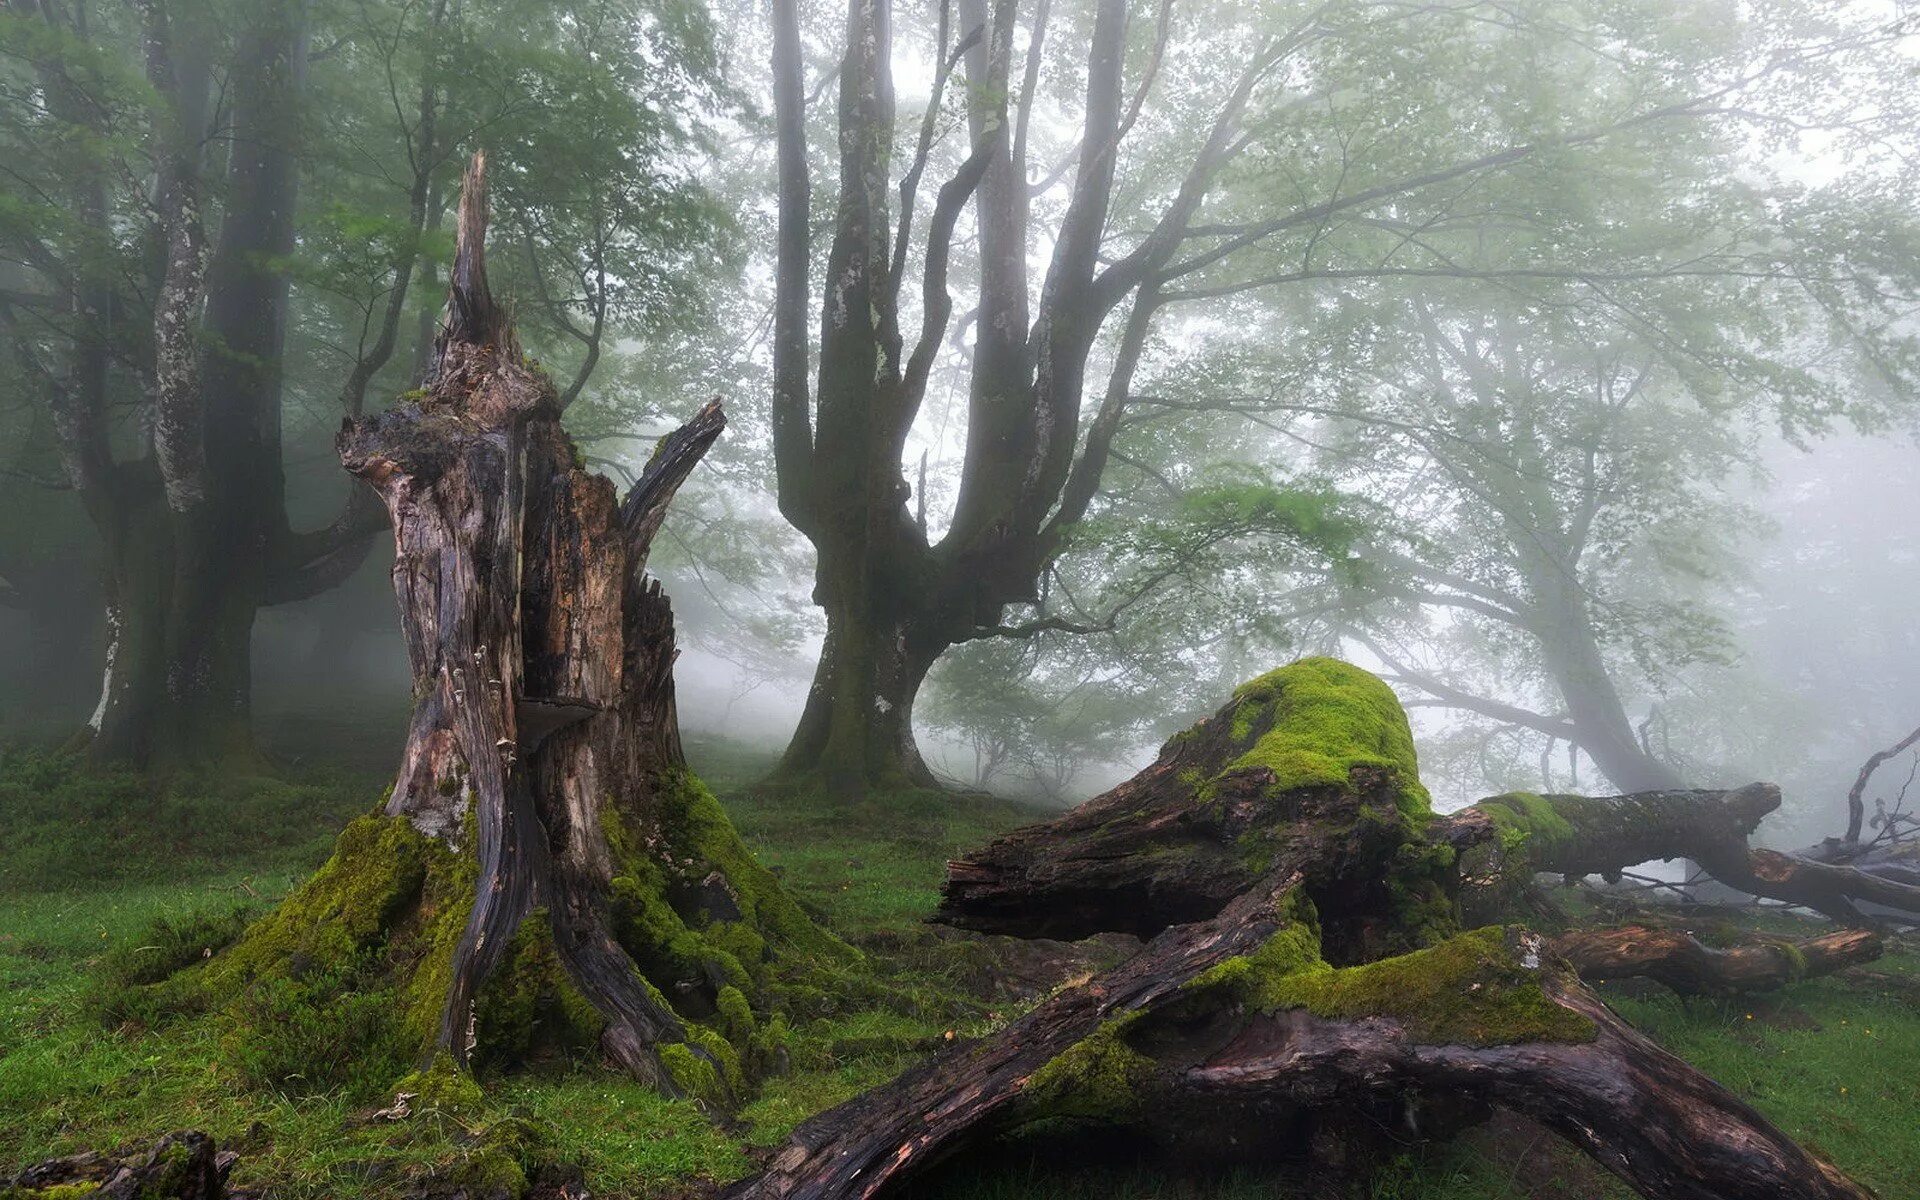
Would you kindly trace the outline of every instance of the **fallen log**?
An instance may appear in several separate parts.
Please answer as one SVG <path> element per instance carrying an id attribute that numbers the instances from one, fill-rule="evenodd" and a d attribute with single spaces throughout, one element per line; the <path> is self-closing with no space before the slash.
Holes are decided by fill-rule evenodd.
<path id="1" fill-rule="evenodd" d="M 1169 742 L 1152 768 L 1071 814 L 1013 834 L 952 865 L 939 920 L 996 932 L 1067 937 L 1114 929 L 1153 937 L 1132 959 L 1050 998 L 989 1039 L 955 1047 L 888 1084 L 804 1123 L 759 1176 L 730 1190 L 732 1200 L 840 1200 L 881 1196 L 941 1159 L 1019 1126 L 1063 1121 L 1119 1127 L 1205 1155 L 1317 1156 L 1310 1169 L 1363 1168 L 1383 1129 L 1437 1135 L 1498 1105 L 1549 1125 L 1646 1196 L 1675 1200 L 1866 1197 L 1866 1192 L 1796 1144 L 1730 1093 L 1622 1024 L 1537 935 L 1517 926 L 1458 928 L 1463 855 L 1500 841 L 1501 826 L 1485 811 L 1434 819 L 1419 786 L 1405 718 L 1385 685 L 1347 664 L 1312 658 L 1253 681 L 1217 714 Z M 1360 1152 L 1318 1155 L 1330 1145 Z"/>
<path id="2" fill-rule="evenodd" d="M 169 1133 L 145 1153 L 111 1155 L 89 1152 L 52 1159 L 28 1167 L 17 1174 L 0 1194 L 25 1200 L 38 1196 L 61 1197 L 87 1196 L 99 1200 L 243 1200 L 239 1193 L 230 1193 L 225 1185 L 238 1155 L 230 1151 L 218 1151 L 212 1138 L 198 1130 Z"/>
<path id="3" fill-rule="evenodd" d="M 1431 1115 L 1495 1104 L 1534 1118 L 1579 1146 L 1646 1196 L 1686 1200 L 1863 1199 L 1869 1194 L 1803 1150 L 1736 1097 L 1630 1029 L 1547 955 L 1538 936 L 1512 927 L 1478 931 L 1396 958 L 1336 971 L 1320 961 L 1298 874 L 1235 900 L 1209 922 L 1170 928 L 1122 967 L 1048 1001 L 992 1039 L 954 1050 L 802 1126 L 761 1176 L 728 1192 L 729 1200 L 834 1200 L 877 1197 L 969 1143 L 1046 1118 L 1117 1124 L 1186 1149 L 1264 1146 L 1278 1154 L 1373 1129 L 1420 1131 Z"/>
<path id="4" fill-rule="evenodd" d="M 1763 818 L 1781 805 L 1780 789 L 1771 784 L 1757 783 L 1727 791 L 1693 790 L 1658 791 L 1604 798 L 1515 792 L 1483 800 L 1471 807 L 1492 822 L 1499 835 L 1475 870 L 1496 891 L 1523 885 L 1537 872 L 1577 877 L 1595 874 L 1612 879 L 1637 864 L 1657 859 L 1691 858 L 1721 884 L 1752 895 L 1809 908 L 1851 927 L 1872 928 L 1878 924 L 1857 906 L 1862 901 L 1920 915 L 1920 886 L 1834 863 L 1749 846 L 1748 839 Z"/>
<path id="5" fill-rule="evenodd" d="M 1636 925 L 1616 928 L 1571 931 L 1551 939 L 1552 951 L 1589 982 L 1636 977 L 1650 978 L 1685 994 L 1721 994 L 1770 990 L 1879 958 L 1885 946 L 1879 934 L 1866 930 L 1843 930 L 1806 940 L 1756 939 L 1728 948 L 1711 948 L 1684 931 Z"/>

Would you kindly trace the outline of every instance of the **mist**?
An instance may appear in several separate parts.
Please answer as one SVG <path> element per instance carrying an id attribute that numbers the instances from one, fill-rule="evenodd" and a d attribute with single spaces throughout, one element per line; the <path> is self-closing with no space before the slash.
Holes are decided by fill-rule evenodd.
<path id="1" fill-rule="evenodd" d="M 30 0 L 0 9 L 0 925 L 0 1192 L 152 1184 L 171 1196 L 1169 1196 L 1913 1196 L 1920 941 L 1920 21 L 1903 1 L 1404 4 L 1350 0 Z"/>

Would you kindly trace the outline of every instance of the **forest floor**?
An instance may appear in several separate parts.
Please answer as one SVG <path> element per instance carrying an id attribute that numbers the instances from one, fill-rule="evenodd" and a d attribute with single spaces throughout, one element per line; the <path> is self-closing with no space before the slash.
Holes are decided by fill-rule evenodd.
<path id="1" fill-rule="evenodd" d="M 888 1078 L 950 1038 L 984 1034 L 1018 1010 L 1026 951 L 927 928 L 945 860 L 1037 815 L 1032 808 L 982 797 L 907 795 L 851 812 L 751 787 L 769 761 L 732 747 L 690 741 L 689 755 L 722 796 L 745 837 L 827 923 L 864 949 L 902 1001 L 831 1014 L 794 1031 L 791 1071 L 770 1081 L 732 1121 L 715 1122 L 691 1103 L 667 1101 L 591 1066 L 561 1066 L 488 1082 L 485 1111 L 391 1123 L 371 1119 L 392 1080 L 353 1080 L 327 1087 L 243 1088 L 226 1067 L 217 1019 L 183 1020 L 153 1029 L 103 1016 L 97 964 L 115 947 L 134 950 L 156 918 L 268 906 L 324 858 L 335 831 L 379 794 L 383 743 L 352 742 L 363 753 L 295 766 L 292 782 L 243 779 L 156 796 L 129 781 L 76 779 L 52 760 L 15 754 L 0 762 L 0 1181 L 20 1164 L 60 1153 L 152 1142 L 169 1128 L 203 1128 L 242 1154 L 234 1182 L 286 1198 L 401 1196 L 426 1173 L 451 1178 L 500 1123 L 516 1117 L 538 1132 L 534 1158 L 579 1166 L 595 1197 L 682 1197 L 750 1172 L 752 1149 L 778 1143 L 799 1120 Z M 1602 988 L 1625 1018 L 1726 1085 L 1889 1200 L 1920 1199 L 1920 953 L 1908 943 L 1873 965 L 1752 999 L 1683 1001 L 1655 986 Z M 1284 1173 L 1252 1169 L 1203 1172 L 1139 1158 L 1130 1144 L 1060 1141 L 1011 1142 L 954 1164 L 918 1188 L 920 1200 L 1230 1200 L 1288 1194 Z M 1374 1200 L 1490 1200 L 1527 1197 L 1608 1200 L 1628 1192 L 1536 1125 L 1503 1117 L 1448 1145 L 1410 1149 L 1373 1181 Z"/>

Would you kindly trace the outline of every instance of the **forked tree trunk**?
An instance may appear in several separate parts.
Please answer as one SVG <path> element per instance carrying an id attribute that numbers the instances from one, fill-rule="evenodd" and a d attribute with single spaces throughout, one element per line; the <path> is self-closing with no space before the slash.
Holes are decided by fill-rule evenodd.
<path id="1" fill-rule="evenodd" d="M 746 1075 L 777 1052 L 778 1025 L 761 1026 L 776 956 L 852 953 L 811 923 L 743 847 L 715 801 L 684 769 L 674 704 L 672 611 L 643 565 L 672 495 L 723 428 L 718 400 L 664 440 L 624 500 L 605 478 L 587 473 L 563 426 L 551 381 L 524 362 L 505 312 L 489 294 L 482 251 L 487 216 L 484 159 L 476 156 L 464 182 L 449 303 L 428 385 L 421 399 L 344 426 L 337 441 L 344 466 L 374 487 L 390 513 L 397 551 L 393 574 L 414 681 L 415 704 L 404 754 L 383 816 L 354 823 L 326 867 L 206 971 L 213 985 L 239 989 L 319 955 L 349 973 L 372 952 L 380 977 L 353 987 L 393 987 L 404 1002 L 400 1033 L 423 1056 L 465 1065 L 478 1046 L 494 1060 L 529 1037 L 533 1023 L 593 1038 L 612 1062 L 668 1093 L 725 1101 L 738 1096 Z M 543 1017 L 491 999 L 503 992 L 549 1006 Z"/>
<path id="2" fill-rule="evenodd" d="M 1132 780 L 1057 820 L 1017 832 L 951 866 L 940 918 L 976 929 L 1025 936 L 1074 936 L 1114 929 L 1153 937 L 1134 958 L 1046 1001 L 994 1037 L 953 1050 L 801 1126 L 760 1175 L 729 1192 L 732 1200 L 833 1200 L 884 1195 L 932 1163 L 1012 1128 L 1063 1121 L 1117 1127 L 1205 1156 L 1304 1158 L 1329 1184 L 1404 1146 L 1405 1134 L 1443 1135 L 1495 1105 L 1535 1117 L 1646 1195 L 1667 1200 L 1865 1200 L 1866 1192 L 1794 1143 L 1738 1098 L 1628 1028 L 1583 986 L 1542 937 L 1514 925 L 1461 932 L 1456 919 L 1464 862 L 1504 831 L 1485 810 L 1436 819 L 1417 780 L 1410 731 L 1390 690 L 1357 668 L 1324 659 L 1302 661 L 1246 685 L 1221 712 L 1168 742 L 1157 762 Z"/>

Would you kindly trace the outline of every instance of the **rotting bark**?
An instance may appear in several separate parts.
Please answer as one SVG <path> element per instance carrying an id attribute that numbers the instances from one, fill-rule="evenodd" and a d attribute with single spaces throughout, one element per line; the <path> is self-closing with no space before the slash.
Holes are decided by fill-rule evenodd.
<path id="1" fill-rule="evenodd" d="M 1346 664 L 1313 658 L 1261 677 L 1212 717 L 1171 741 L 1152 768 L 1070 815 L 1016 833 L 953 865 L 939 919 L 994 932 L 1072 936 L 1109 928 L 1154 935 L 1141 951 L 1116 967 L 1052 997 L 990 1038 L 954 1049 L 801 1126 L 760 1176 L 732 1188 L 729 1200 L 836 1200 L 882 1196 L 940 1159 L 1026 1124 L 1063 1121 L 1118 1127 L 1202 1157 L 1291 1156 L 1327 1184 L 1366 1170 L 1387 1129 L 1437 1136 L 1497 1105 L 1545 1123 L 1650 1198 L 1758 1200 L 1763 1197 L 1864 1198 L 1868 1193 L 1796 1145 L 1739 1099 L 1628 1028 L 1585 988 L 1540 935 L 1512 925 L 1461 931 L 1456 917 L 1464 857 L 1504 834 L 1485 810 L 1435 819 L 1418 784 L 1405 717 L 1380 681 Z"/>
<path id="2" fill-rule="evenodd" d="M 685 770 L 674 703 L 672 610 L 643 567 L 670 500 L 725 425 L 717 399 L 663 441 L 624 499 L 605 478 L 589 474 L 563 426 L 553 384 L 522 357 L 506 312 L 492 297 L 485 274 L 485 159 L 476 155 L 464 182 L 450 292 L 428 385 L 419 399 L 344 425 L 337 441 L 343 465 L 379 493 L 391 517 L 397 550 L 393 575 L 414 681 L 415 706 L 400 767 L 382 815 L 354 822 L 320 872 L 200 973 L 203 985 L 227 997 L 289 972 L 345 971 L 347 990 L 393 989 L 398 1040 L 434 1066 L 511 1061 L 533 1036 L 588 1043 L 624 1070 L 667 1093 L 726 1103 L 778 1052 L 779 1021 L 764 1021 L 776 957 L 843 958 L 853 953 L 812 924 L 742 846 L 715 799 Z"/>

